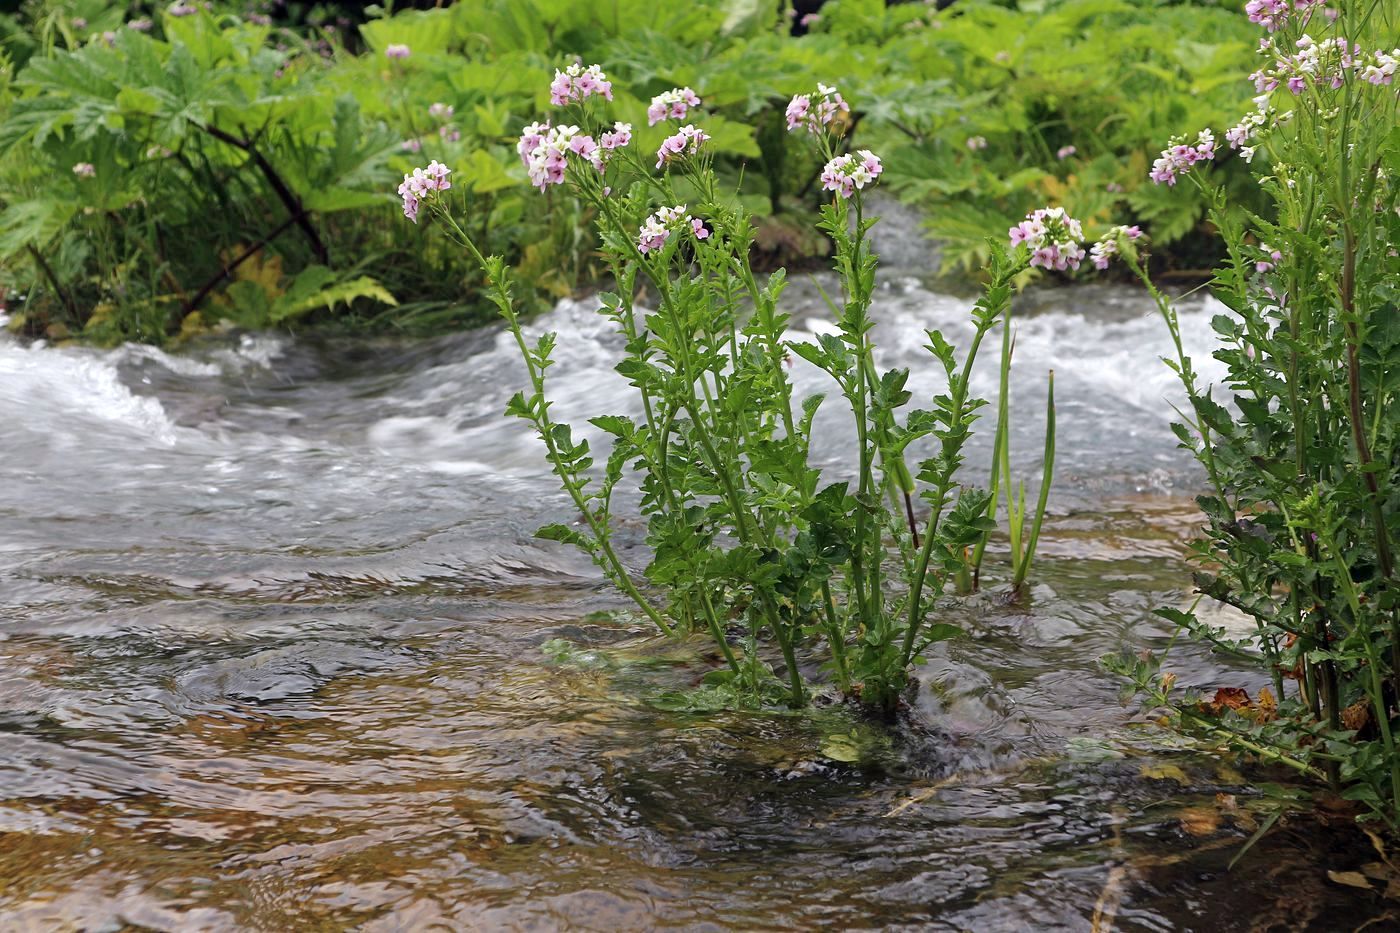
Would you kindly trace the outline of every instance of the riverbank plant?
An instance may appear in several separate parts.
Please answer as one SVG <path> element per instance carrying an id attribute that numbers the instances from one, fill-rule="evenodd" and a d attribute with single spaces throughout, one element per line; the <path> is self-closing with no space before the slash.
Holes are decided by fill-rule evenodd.
<path id="1" fill-rule="evenodd" d="M 1214 691 L 1178 682 L 1161 655 L 1115 661 L 1147 699 L 1182 728 L 1325 781 L 1392 829 L 1400 829 L 1400 768 L 1395 715 L 1400 696 L 1400 591 L 1395 554 L 1400 531 L 1400 404 L 1400 200 L 1400 124 L 1397 105 L 1400 16 L 1393 5 L 1372 0 L 1302 3 L 1250 0 L 1246 16 L 1260 28 L 1254 104 L 1232 127 L 1172 141 L 1153 167 L 1152 178 L 1164 186 L 1195 187 L 1205 194 L 1229 256 L 1214 279 L 1214 293 L 1227 310 L 1213 320 L 1226 373 L 1222 386 L 1207 386 L 1184 351 L 1174 304 L 1151 283 L 1131 242 L 1119 243 L 1129 264 L 1152 290 L 1176 350 L 1168 362 L 1181 378 L 1188 401 L 1176 432 L 1203 466 L 1211 491 L 1200 498 L 1207 534 L 1194 548 L 1200 599 L 1224 602 L 1245 614 L 1255 629 L 1243 637 L 1211 626 L 1193 612 L 1162 610 L 1183 634 L 1255 666 L 1261 678 L 1253 696 L 1233 685 Z M 1232 214 L 1215 175 L 1223 159 L 1247 165 L 1274 207 L 1273 220 Z"/>
<path id="2" fill-rule="evenodd" d="M 596 300 L 626 348 L 616 368 L 636 392 L 631 411 L 596 415 L 588 423 L 611 447 L 597 464 L 593 442 L 553 416 L 550 389 L 556 337 L 551 332 L 530 337 L 516 305 L 515 277 L 501 257 L 486 256 L 470 234 L 471 197 L 457 198 L 456 174 L 438 161 L 405 175 L 399 191 L 405 216 L 416 223 L 429 217 L 483 267 L 492 300 L 519 348 L 529 383 L 506 408 L 536 431 L 578 520 L 546 526 L 538 534 L 583 549 L 658 631 L 668 635 L 707 632 L 726 664 L 707 678 L 709 689 L 734 704 L 807 704 L 812 692 L 803 668 L 819 660 L 837 691 L 888 713 L 896 709 L 920 652 L 958 629 L 937 619 L 939 600 L 968 578 L 994 524 L 993 497 L 963 476 L 963 450 L 986 402 L 971 393 L 971 377 L 984 337 L 1005 319 L 1015 278 L 1029 268 L 1076 269 L 1085 256 L 1080 225 L 1061 208 L 1038 210 L 1013 229 L 1009 247 L 992 243 L 987 287 L 971 312 L 974 335 L 960 350 L 935 329 L 926 332 L 930 366 L 945 380 L 944 391 L 915 401 L 907 369 L 880 369 L 872 307 L 877 270 L 866 198 L 885 172 L 878 154 L 846 145 L 851 106 L 837 88 L 822 84 L 789 100 L 785 128 L 819 153 L 824 202 L 818 226 L 831 243 L 837 288 L 824 298 L 835 327 L 810 341 L 794 338 L 783 305 L 785 272 L 762 275 L 753 269 L 755 223 L 740 193 L 723 188 L 714 169 L 702 100 L 688 87 L 660 94 L 652 107 L 667 131 L 655 151 L 636 144 L 631 126 L 611 118 L 613 85 L 599 66 L 573 65 L 555 73 L 550 120 L 526 126 L 516 148 L 531 180 L 542 191 L 579 200 L 591 216 L 615 286 Z M 815 465 L 814 426 L 822 407 L 836 407 L 854 449 L 854 467 L 835 476 Z M 651 558 L 639 581 L 616 552 L 617 528 L 633 507 L 645 519 Z M 825 374 L 829 393 L 801 397 L 794 390 L 793 367 L 810 365 Z M 1051 407 L 1044 482 L 1035 524 L 1043 512 L 1054 452 Z M 1015 584 L 1020 587 L 1034 547 L 1034 534 L 1018 548 Z"/>

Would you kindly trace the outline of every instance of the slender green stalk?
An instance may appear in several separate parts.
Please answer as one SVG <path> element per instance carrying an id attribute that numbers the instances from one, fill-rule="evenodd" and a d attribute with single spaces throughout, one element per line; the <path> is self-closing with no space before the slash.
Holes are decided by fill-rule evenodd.
<path id="1" fill-rule="evenodd" d="M 1035 512 L 1030 533 L 1025 543 L 1025 548 L 1019 559 L 1012 585 L 1013 592 L 1020 592 L 1034 558 L 1042 525 L 1048 504 L 1048 497 L 1053 476 L 1056 438 L 1056 419 L 1054 397 L 1054 370 L 1049 372 L 1046 409 L 1046 431 L 1041 483 Z"/>

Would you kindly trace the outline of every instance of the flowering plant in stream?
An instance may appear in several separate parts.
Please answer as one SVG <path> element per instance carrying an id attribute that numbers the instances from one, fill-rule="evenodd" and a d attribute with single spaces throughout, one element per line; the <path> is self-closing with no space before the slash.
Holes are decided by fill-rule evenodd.
<path id="1" fill-rule="evenodd" d="M 779 304 L 787 281 L 782 271 L 761 278 L 749 262 L 755 227 L 736 193 L 721 191 L 706 151 L 698 98 L 682 90 L 657 98 L 669 119 L 694 119 L 664 143 L 655 163 L 631 146 L 631 126 L 603 123 L 582 100 L 602 78 L 596 66 L 561 72 L 553 96 L 563 109 L 557 122 L 526 126 L 517 149 L 537 187 L 567 189 L 591 211 L 615 289 L 598 297 L 599 313 L 618 331 L 624 351 L 615 369 L 636 391 L 630 410 L 591 418 L 591 439 L 553 417 L 548 391 L 556 334 L 530 336 L 513 303 L 511 277 L 502 259 L 482 255 L 444 200 L 445 176 L 432 166 L 405 178 L 405 205 L 428 210 L 485 269 L 493 301 L 520 349 L 528 382 L 506 410 L 534 427 L 576 519 L 542 528 L 538 535 L 580 547 L 662 634 L 708 632 L 724 663 L 685 704 L 806 704 L 814 690 L 803 671 L 827 670 L 832 690 L 890 714 L 897 709 L 921 650 L 958 630 L 933 618 L 936 599 L 967 584 L 994 522 L 993 497 L 961 476 L 962 452 L 982 401 L 970 393 L 972 371 L 983 336 L 1005 319 L 1015 278 L 1033 262 L 1031 250 L 993 246 L 988 289 L 973 311 L 974 340 L 962 355 L 937 331 L 927 332 L 930 359 L 947 388 L 913 409 L 908 370 L 878 368 L 872 306 L 876 269 L 862 197 L 884 172 L 875 152 L 844 152 L 834 114 L 847 108 L 832 88 L 821 87 L 794 129 L 812 130 L 827 165 L 821 181 L 832 194 L 818 225 L 835 246 L 834 331 L 809 341 L 794 338 Z M 842 401 L 824 434 L 844 433 L 855 445 L 855 463 L 832 477 L 816 466 L 815 423 L 824 397 L 797 395 L 792 366 L 812 366 L 824 373 Z M 621 491 L 629 487 L 646 526 L 651 559 L 640 574 L 617 553 Z M 1042 212 L 1044 231 L 1064 256 L 1079 225 L 1062 212 Z M 611 446 L 600 465 L 592 448 L 602 438 Z M 1023 581 L 1028 559 L 1017 566 L 1016 587 Z M 591 90 L 572 93 L 591 74 Z"/>
<path id="2" fill-rule="evenodd" d="M 1243 689 L 1221 689 L 1214 698 L 1178 688 L 1160 656 L 1107 659 L 1142 695 L 1182 729 L 1328 783 L 1372 819 L 1400 831 L 1400 753 L 1394 740 L 1400 691 L 1400 574 L 1395 554 L 1400 525 L 1396 472 L 1400 467 L 1400 190 L 1392 181 L 1400 166 L 1400 100 L 1393 85 L 1400 11 L 1394 4 L 1347 0 L 1327 4 L 1250 0 L 1246 15 L 1266 29 L 1259 51 L 1270 63 L 1254 75 L 1256 111 L 1224 134 L 1274 204 L 1276 220 L 1234 212 L 1204 172 L 1189 175 L 1213 203 L 1212 218 L 1230 254 L 1212 284 L 1227 312 L 1214 318 L 1229 408 L 1202 383 L 1183 349 L 1175 307 L 1148 279 L 1133 242 L 1119 235 L 1115 249 L 1150 288 L 1176 349 L 1171 363 L 1188 397 L 1175 433 L 1203 466 L 1210 492 L 1200 498 L 1206 534 L 1195 546 L 1197 598 L 1226 603 L 1254 624 L 1247 636 L 1211 627 L 1190 608 L 1159 611 L 1186 635 L 1257 669 L 1257 679 L 1268 682 L 1251 699 Z M 1168 183 L 1214 152 L 1169 165 Z"/>

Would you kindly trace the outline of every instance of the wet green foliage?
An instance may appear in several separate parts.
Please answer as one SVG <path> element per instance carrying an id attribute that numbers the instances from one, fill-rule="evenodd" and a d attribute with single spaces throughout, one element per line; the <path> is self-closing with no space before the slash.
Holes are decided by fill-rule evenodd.
<path id="1" fill-rule="evenodd" d="M 147 33 L 128 27 L 120 7 L 88 0 L 32 0 L 0 25 L 0 279 L 29 333 L 156 342 L 221 326 L 302 326 L 317 319 L 360 328 L 430 331 L 478 320 L 479 272 L 439 240 L 410 234 L 395 222 L 391 190 L 401 172 L 432 157 L 450 165 L 477 198 L 467 223 L 475 239 L 519 268 L 525 305 L 536 307 L 608 272 L 587 229 L 594 218 L 570 199 L 542 198 L 529 188 L 514 141 L 545 100 L 535 76 L 577 58 L 610 62 L 617 117 L 634 125 L 641 145 L 659 143 L 660 130 L 644 127 L 647 101 L 668 87 L 690 85 L 704 98 L 716 172 L 732 190 L 742 176 L 760 266 L 827 254 L 831 242 L 814 234 L 816 161 L 782 131 L 783 106 L 820 74 L 863 103 L 852 116 L 851 139 L 886 156 L 889 187 L 928 212 L 930 233 L 943 242 L 943 269 L 977 272 L 988 257 L 984 240 L 1042 203 L 1072 203 L 1091 225 L 1129 212 L 1146 222 L 1156 244 L 1181 244 L 1180 262 L 1195 264 L 1204 199 L 1146 185 L 1143 153 L 1174 132 L 1219 121 L 1240 108 L 1251 37 L 1235 11 L 1206 4 L 1159 5 L 1140 0 L 1062 0 L 1014 7 L 968 0 L 941 11 L 917 2 L 886 7 L 880 0 L 831 0 L 805 35 L 794 37 L 779 5 L 732 0 L 669 4 L 638 0 L 585 4 L 555 0 L 486 0 L 371 19 L 355 33 L 274 29 L 232 2 L 182 18 L 157 9 Z M 385 57 L 396 43 L 411 48 L 406 60 Z M 326 290 L 303 294 L 313 279 Z"/>
<path id="2" fill-rule="evenodd" d="M 1121 659 L 1116 664 L 1153 703 L 1167 708 L 1184 728 L 1325 780 L 1393 829 L 1400 828 L 1400 755 L 1395 746 L 1395 710 L 1400 698 L 1400 585 L 1394 552 L 1400 535 L 1400 418 L 1396 376 L 1400 353 L 1400 222 L 1394 179 L 1400 171 L 1396 88 L 1365 76 L 1366 57 L 1400 45 L 1400 20 L 1387 4 L 1344 2 L 1336 23 L 1292 21 L 1272 38 L 1287 51 L 1341 37 L 1358 46 L 1356 68 L 1341 65 L 1335 87 L 1320 77 L 1297 95 L 1277 91 L 1256 142 L 1270 163 L 1255 166 L 1260 186 L 1274 202 L 1278 221 L 1237 219 L 1212 177 L 1192 174 L 1211 201 L 1230 258 L 1217 272 L 1214 293 L 1228 310 L 1213 321 L 1227 378 L 1217 389 L 1204 385 L 1181 345 L 1171 302 L 1154 290 L 1178 351 L 1170 364 L 1181 376 L 1190 400 L 1176 432 L 1205 468 L 1213 492 L 1199 498 L 1207 533 L 1196 547 L 1198 592 L 1234 607 L 1256 626 L 1243 638 L 1206 625 L 1191 612 L 1162 611 L 1186 636 L 1259 665 L 1272 684 L 1252 700 L 1239 688 L 1181 694 L 1161 657 Z M 1338 66 L 1323 53 L 1320 75 Z"/>
<path id="3" fill-rule="evenodd" d="M 574 196 L 593 217 L 616 290 L 598 295 L 598 312 L 613 326 L 624 347 L 616 368 L 635 391 L 637 416 L 602 413 L 589 422 L 611 445 L 600 463 L 590 441 L 553 416 L 549 387 L 557 349 L 556 334 L 528 335 L 515 301 L 512 273 L 501 257 L 485 257 L 454 206 L 469 195 L 435 189 L 423 194 L 420 209 L 480 264 L 525 365 L 529 386 L 511 398 L 505 412 L 534 428 L 577 519 L 541 527 L 538 536 L 580 548 L 665 635 L 708 633 L 724 661 L 693 696 L 674 699 L 675 707 L 807 705 L 814 689 L 803 674 L 803 659 L 818 655 L 836 691 L 889 714 L 898 708 L 916 658 L 931 644 L 958 634 L 958 627 L 937 620 L 937 602 L 971 577 L 974 557 L 995 527 L 992 494 L 963 483 L 963 451 L 985 401 L 970 392 L 972 371 L 983 337 L 1006 318 L 1014 279 L 1027 270 L 1030 250 L 990 244 L 989 285 L 973 309 L 974 337 L 961 351 L 936 330 L 926 331 L 931 364 L 943 373 L 945 390 L 915 403 L 907 369 L 878 370 L 871 307 L 877 268 L 862 189 L 834 196 L 820 211 L 819 229 L 830 240 L 840 291 L 826 298 L 835 329 L 810 341 L 793 339 L 782 303 L 786 274 L 757 274 L 752 266 L 754 225 L 744 198 L 723 188 L 707 148 L 670 159 L 659 173 L 648 152 L 632 146 L 614 149 L 598 163 L 572 156 L 554 196 Z M 840 399 L 856 451 L 854 476 L 830 477 L 814 461 L 813 432 L 818 409 Z M 639 584 L 613 547 L 617 528 L 635 507 L 645 522 L 652 557 Z M 612 123 L 591 100 L 554 110 L 557 125 L 598 140 Z M 791 372 L 797 357 L 826 374 L 836 398 L 796 396 Z M 838 120 L 819 135 L 793 134 L 834 165 L 849 157 Z M 1016 583 L 1022 582 L 1031 555 L 1023 550 Z"/>

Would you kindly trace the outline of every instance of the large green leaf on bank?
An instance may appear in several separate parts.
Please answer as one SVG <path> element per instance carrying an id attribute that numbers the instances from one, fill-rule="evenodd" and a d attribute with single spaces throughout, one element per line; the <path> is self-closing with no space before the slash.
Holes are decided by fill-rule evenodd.
<path id="1" fill-rule="evenodd" d="M 0 260 L 8 259 L 32 246 L 41 247 L 53 239 L 75 215 L 80 207 L 76 199 L 48 197 L 22 201 L 10 205 L 0 216 Z"/>
<path id="2" fill-rule="evenodd" d="M 269 323 L 276 324 L 284 323 L 315 310 L 332 309 L 339 304 L 348 304 L 357 299 L 366 298 L 391 306 L 398 304 L 395 297 L 377 281 L 367 276 L 339 281 L 335 281 L 335 273 L 323 266 L 309 266 L 295 278 L 285 293 L 274 301 L 269 312 Z"/>

